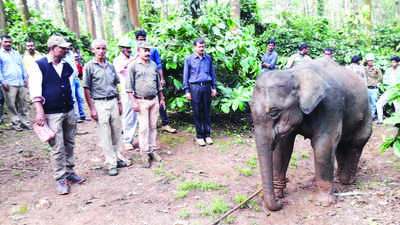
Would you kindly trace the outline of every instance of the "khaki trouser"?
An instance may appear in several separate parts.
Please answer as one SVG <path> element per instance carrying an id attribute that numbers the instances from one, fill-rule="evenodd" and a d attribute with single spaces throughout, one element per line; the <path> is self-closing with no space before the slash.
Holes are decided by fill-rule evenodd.
<path id="1" fill-rule="evenodd" d="M 125 161 L 125 158 L 121 155 L 120 151 L 120 147 L 121 123 L 117 100 L 115 97 L 114 99 L 110 100 L 94 100 L 94 105 L 98 115 L 97 127 L 97 131 L 101 148 L 103 149 L 103 153 L 105 158 L 105 164 L 108 169 L 117 167 L 117 158 Z"/>
<path id="2" fill-rule="evenodd" d="M 26 97 L 28 92 L 27 90 L 28 89 L 23 86 L 9 86 L 9 90 L 7 91 L 3 88 L 4 97 L 7 104 L 8 110 L 8 114 L 10 119 L 13 124 L 21 124 L 19 123 L 29 124 L 28 110 L 28 106 L 25 100 Z"/>
<path id="3" fill-rule="evenodd" d="M 140 110 L 138 113 L 139 129 L 139 146 L 142 154 L 145 153 L 150 153 L 156 148 L 156 144 L 157 128 L 156 130 L 159 108 L 158 97 L 156 97 L 152 100 L 138 99 L 139 106 Z"/>
<path id="4" fill-rule="evenodd" d="M 68 174 L 73 172 L 74 162 L 74 155 L 73 151 L 75 142 L 74 140 L 76 132 L 76 121 L 74 115 L 74 110 L 70 110 L 70 111 L 66 113 L 48 114 L 45 115 L 47 120 L 48 125 L 52 131 L 56 134 L 55 138 L 49 141 L 51 148 L 51 161 L 54 179 L 57 180 L 63 178 L 65 178 Z"/>

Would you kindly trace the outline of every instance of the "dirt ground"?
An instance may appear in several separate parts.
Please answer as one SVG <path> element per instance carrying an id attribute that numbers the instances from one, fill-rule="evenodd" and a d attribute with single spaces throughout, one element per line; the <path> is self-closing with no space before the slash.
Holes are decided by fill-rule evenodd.
<path id="1" fill-rule="evenodd" d="M 223 117 L 216 117 L 212 119 L 219 124 L 213 131 L 215 144 L 207 147 L 196 147 L 193 138 L 194 127 L 190 124 L 190 116 L 175 115 L 172 119 L 175 127 L 179 129 L 177 134 L 161 133 L 158 138 L 163 159 L 162 163 L 154 162 L 150 170 L 143 168 L 137 161 L 138 153 L 134 151 L 123 151 L 123 154 L 132 159 L 132 166 L 120 169 L 120 174 L 115 177 L 109 177 L 104 169 L 102 153 L 97 144 L 99 139 L 96 135 L 95 122 L 89 121 L 79 124 L 75 150 L 76 172 L 88 178 L 83 185 L 73 185 L 69 195 L 59 196 L 55 194 L 55 183 L 52 179 L 49 158 L 49 146 L 40 142 L 32 131 L 25 131 L 18 133 L 5 126 L 0 126 L 0 224 L 88 224 L 101 225 L 105 224 L 162 225 L 184 224 L 197 225 L 211 224 L 214 220 L 260 187 L 261 180 L 256 156 L 255 139 L 247 128 L 248 115 L 244 123 L 235 123 Z M 313 157 L 309 141 L 299 136 L 296 141 L 294 153 L 288 172 L 289 181 L 283 209 L 277 212 L 265 213 L 262 209 L 260 194 L 244 208 L 236 211 L 220 224 L 258 225 L 267 224 L 339 224 L 364 224 L 369 225 L 400 224 L 400 160 L 395 157 L 391 151 L 380 153 L 379 147 L 382 142 L 382 135 L 394 133 L 389 127 L 374 127 L 373 135 L 364 150 L 357 175 L 357 183 L 347 186 L 337 185 L 338 204 L 329 207 L 315 206 L 312 201 L 313 188 L 305 185 L 314 175 Z"/>

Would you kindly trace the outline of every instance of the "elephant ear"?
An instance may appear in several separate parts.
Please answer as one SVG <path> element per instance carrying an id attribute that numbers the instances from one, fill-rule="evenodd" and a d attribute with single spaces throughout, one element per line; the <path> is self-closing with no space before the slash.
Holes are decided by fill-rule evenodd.
<path id="1" fill-rule="evenodd" d="M 300 107 L 302 111 L 306 114 L 310 114 L 321 101 L 321 100 L 325 98 L 326 94 L 329 84 L 319 76 L 319 74 L 313 71 L 306 69 L 307 70 L 302 70 L 294 72 L 297 79 L 298 85 L 298 94 Z"/>

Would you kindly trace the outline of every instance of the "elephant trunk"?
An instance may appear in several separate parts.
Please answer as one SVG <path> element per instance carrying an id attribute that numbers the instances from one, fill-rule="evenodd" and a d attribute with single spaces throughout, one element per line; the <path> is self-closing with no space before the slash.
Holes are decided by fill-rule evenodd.
<path id="1" fill-rule="evenodd" d="M 263 186 L 264 196 L 264 204 L 269 210 L 274 211 L 280 210 L 283 207 L 279 200 L 276 200 L 275 195 L 273 184 L 273 150 L 275 146 L 276 142 L 276 138 L 273 129 L 266 127 L 262 125 L 255 125 L 256 138 L 256 142 L 260 167 Z"/>

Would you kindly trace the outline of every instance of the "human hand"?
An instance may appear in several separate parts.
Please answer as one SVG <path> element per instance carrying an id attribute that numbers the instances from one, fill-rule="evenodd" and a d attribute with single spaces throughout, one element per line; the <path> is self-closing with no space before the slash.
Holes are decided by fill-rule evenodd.
<path id="1" fill-rule="evenodd" d="M 165 88 L 166 84 L 166 82 L 163 78 L 160 82 L 162 87 Z"/>
<path id="2" fill-rule="evenodd" d="M 2 85 L 4 89 L 4 90 L 8 92 L 10 88 L 10 86 L 8 84 L 4 83 Z"/>
<path id="3" fill-rule="evenodd" d="M 28 80 L 24 80 L 24 87 L 27 88 L 28 88 Z"/>
<path id="4" fill-rule="evenodd" d="M 96 110 L 94 109 L 92 110 L 91 111 L 91 117 L 93 120 L 98 121 L 98 115 Z"/>
<path id="5" fill-rule="evenodd" d="M 165 109 L 166 109 L 166 105 L 164 99 L 161 99 L 160 102 L 160 106 L 161 106 Z"/>
<path id="6" fill-rule="evenodd" d="M 134 101 L 132 104 L 132 107 L 135 112 L 140 112 L 140 109 L 138 101 Z"/>
<path id="7" fill-rule="evenodd" d="M 46 120 L 44 112 L 37 112 L 36 114 L 35 123 L 39 125 L 40 126 L 44 126 Z"/>
<path id="8" fill-rule="evenodd" d="M 216 89 L 212 89 L 211 92 L 211 96 L 214 97 L 215 97 L 217 93 Z"/>
<path id="9" fill-rule="evenodd" d="M 186 97 L 188 100 L 192 100 L 191 93 L 186 93 Z"/>

